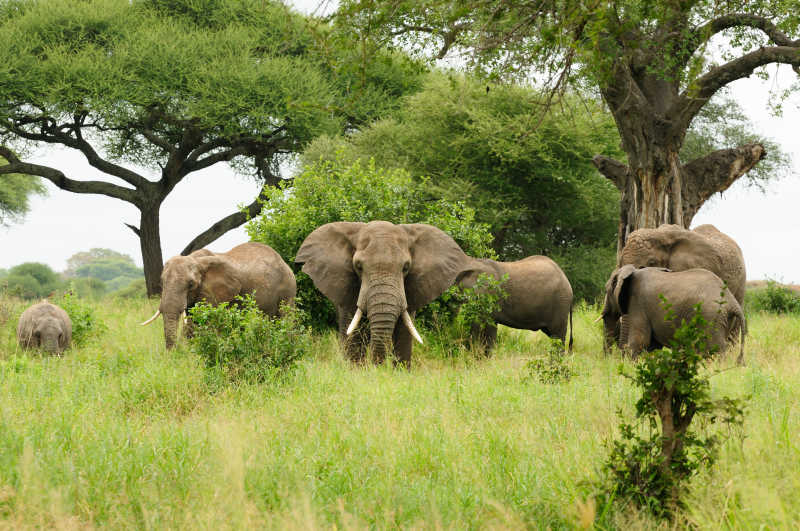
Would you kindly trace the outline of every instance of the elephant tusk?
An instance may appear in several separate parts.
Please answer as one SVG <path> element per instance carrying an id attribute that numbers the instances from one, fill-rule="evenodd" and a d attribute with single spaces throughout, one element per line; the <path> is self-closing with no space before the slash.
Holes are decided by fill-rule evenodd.
<path id="1" fill-rule="evenodd" d="M 149 324 L 155 320 L 160 314 L 160 309 L 158 309 L 154 315 L 149 319 L 144 322 L 140 323 L 141 326 L 145 326 Z"/>
<path id="2" fill-rule="evenodd" d="M 403 312 L 402 318 L 404 323 L 409 330 L 412 336 L 421 344 L 423 344 L 423 340 L 416 329 L 410 316 L 407 310 Z"/>
<path id="3" fill-rule="evenodd" d="M 186 312 L 185 311 L 180 315 L 182 315 L 183 323 L 184 325 L 188 324 L 188 317 Z"/>
<path id="4" fill-rule="evenodd" d="M 362 317 L 362 312 L 361 308 L 357 308 L 357 310 L 349 326 L 346 331 L 346 335 L 351 335 L 358 325 Z"/>
<path id="5" fill-rule="evenodd" d="M 592 322 L 595 323 L 596 323 L 600 321 L 603 317 L 602 313 L 597 319 Z"/>

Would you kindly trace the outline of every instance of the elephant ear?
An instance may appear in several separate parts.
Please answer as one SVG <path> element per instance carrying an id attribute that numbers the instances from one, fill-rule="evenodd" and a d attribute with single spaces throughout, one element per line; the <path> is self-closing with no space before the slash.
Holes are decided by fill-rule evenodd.
<path id="1" fill-rule="evenodd" d="M 202 256 L 197 259 L 198 267 L 202 277 L 202 288 L 201 295 L 205 296 L 210 302 L 215 303 L 223 302 L 232 300 L 235 296 L 240 294 L 242 286 L 239 277 L 240 275 L 237 267 L 228 257 L 216 256 Z"/>
<path id="2" fill-rule="evenodd" d="M 334 222 L 320 226 L 307 236 L 299 249 L 295 258 L 295 262 L 303 265 L 302 271 L 310 276 L 316 287 L 337 306 L 355 307 L 361 282 L 353 269 L 352 259 L 358 234 L 366 224 L 359 222 Z"/>
<path id="3" fill-rule="evenodd" d="M 449 235 L 434 226 L 423 224 L 404 224 L 399 226 L 408 233 L 410 242 L 411 266 L 405 280 L 406 297 L 409 311 L 416 311 L 433 300 L 455 283 L 456 279 L 469 265 L 472 261 Z"/>
<path id="4" fill-rule="evenodd" d="M 466 263 L 456 277 L 454 283 L 460 285 L 465 288 L 471 288 L 476 284 L 478 276 L 482 273 L 492 276 L 498 280 L 503 277 L 498 268 L 496 262 L 486 259 L 476 259 L 469 257 Z"/>
<path id="5" fill-rule="evenodd" d="M 614 288 L 614 297 L 622 315 L 628 313 L 628 305 L 630 297 L 631 287 L 634 273 L 636 269 L 633 265 L 626 265 L 619 269 L 616 275 L 616 282 Z"/>

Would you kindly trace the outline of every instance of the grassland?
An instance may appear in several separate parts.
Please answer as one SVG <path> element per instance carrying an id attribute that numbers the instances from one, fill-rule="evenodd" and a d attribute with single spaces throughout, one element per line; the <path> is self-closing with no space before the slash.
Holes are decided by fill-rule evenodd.
<path id="1" fill-rule="evenodd" d="M 316 337 L 314 353 L 292 376 L 268 385 L 221 386 L 207 379 L 200 359 L 185 347 L 166 353 L 160 326 L 138 327 L 138 323 L 153 313 L 157 302 L 141 300 L 96 303 L 95 308 L 108 331 L 59 358 L 23 353 L 15 345 L 14 330 L 24 303 L 0 298 L 0 528 L 271 528 L 573 528 L 595 522 L 614 529 L 650 528 L 659 524 L 631 508 L 605 513 L 592 502 L 586 482 L 595 479 L 606 452 L 602 442 L 616 435 L 617 410 L 630 417 L 637 392 L 616 372 L 620 359 L 602 355 L 600 325 L 592 323 L 597 311 L 587 307 L 577 312 L 573 364 L 578 374 L 567 383 L 547 385 L 527 377 L 526 360 L 546 347 L 541 334 L 502 329 L 496 355 L 483 361 L 465 354 L 444 360 L 433 347 L 416 348 L 412 371 L 382 366 L 353 367 L 341 359 L 334 334 Z M 733 356 L 712 363 L 714 395 L 750 396 L 743 433 L 725 433 L 717 466 L 693 479 L 686 509 L 677 523 L 707 529 L 798 528 L 800 517 L 800 317 L 752 315 L 745 368 L 733 367 Z"/>

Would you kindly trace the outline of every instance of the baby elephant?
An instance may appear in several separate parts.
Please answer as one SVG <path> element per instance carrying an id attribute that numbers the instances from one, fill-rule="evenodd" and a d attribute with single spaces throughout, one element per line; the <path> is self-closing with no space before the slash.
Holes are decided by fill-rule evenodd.
<path id="1" fill-rule="evenodd" d="M 711 344 L 724 350 L 728 344 L 736 341 L 737 334 L 741 332 L 740 352 L 737 362 L 742 365 L 745 329 L 743 312 L 740 305 L 718 276 L 706 269 L 692 269 L 675 272 L 662 268 L 650 267 L 637 269 L 632 265 L 626 265 L 613 272 L 606 285 L 605 302 L 601 317 L 604 321 L 607 348 L 615 338 L 620 347 L 635 356 L 643 350 L 653 350 L 670 344 L 676 328 L 684 321 L 689 321 L 694 314 L 694 305 L 702 302 L 702 316 L 711 326 L 710 334 Z M 666 311 L 658 295 L 664 295 L 676 319 L 665 322 Z"/>
<path id="2" fill-rule="evenodd" d="M 25 310 L 20 317 L 17 329 L 17 336 L 18 342 L 22 348 L 27 349 L 41 348 L 50 353 L 60 353 L 69 347 L 71 341 L 72 323 L 67 313 L 61 308 L 46 301 L 41 301 Z"/>

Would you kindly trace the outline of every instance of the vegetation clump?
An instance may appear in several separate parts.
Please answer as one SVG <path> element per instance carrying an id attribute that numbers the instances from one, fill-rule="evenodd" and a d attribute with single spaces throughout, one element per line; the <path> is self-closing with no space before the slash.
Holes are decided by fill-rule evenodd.
<path id="1" fill-rule="evenodd" d="M 281 316 L 269 318 L 262 313 L 251 295 L 237 296 L 233 304 L 225 302 L 215 306 L 202 302 L 194 306 L 189 312 L 194 323 L 191 345 L 193 350 L 202 357 L 207 368 L 229 382 L 245 381 L 251 383 L 265 382 L 282 373 L 293 370 L 298 360 L 309 354 L 311 347 L 311 336 L 302 322 L 301 312 L 285 304 L 281 306 Z"/>
<path id="2" fill-rule="evenodd" d="M 84 345 L 90 338 L 98 336 L 107 330 L 106 326 L 103 322 L 97 315 L 93 308 L 75 294 L 72 289 L 68 289 L 59 297 L 53 300 L 53 303 L 65 310 L 69 317 L 72 325 L 72 343 L 77 346 Z"/>
<path id="3" fill-rule="evenodd" d="M 526 379 L 531 379 L 535 378 L 540 382 L 546 384 L 555 384 L 568 382 L 575 374 L 575 370 L 572 365 L 569 357 L 565 355 L 564 343 L 559 339 L 549 338 L 544 354 L 537 355 L 527 362 L 526 366 L 527 372 Z"/>
<path id="4" fill-rule="evenodd" d="M 709 377 L 702 372 L 706 362 L 716 349 L 710 343 L 709 323 L 701 316 L 702 303 L 697 303 L 693 317 L 678 328 L 669 347 L 643 354 L 633 373 L 629 375 L 622 366 L 619 372 L 643 391 L 635 406 L 635 423 L 622 422 L 619 427 L 621 438 L 610 443 L 611 452 L 603 468 L 606 483 L 604 490 L 608 500 L 617 499 L 633 502 L 637 507 L 646 509 L 658 518 L 671 518 L 684 504 L 682 498 L 687 489 L 687 483 L 703 467 L 709 468 L 715 463 L 720 439 L 719 433 L 708 429 L 713 424 L 723 424 L 729 427 L 741 427 L 743 423 L 743 400 L 725 397 L 717 400 L 711 399 Z M 670 305 L 661 297 L 667 313 L 665 320 L 670 321 L 675 318 Z M 702 425 L 701 429 L 691 429 L 698 424 Z"/>
<path id="5" fill-rule="evenodd" d="M 753 310 L 779 314 L 785 313 L 790 314 L 800 314 L 800 295 L 790 288 L 770 279 L 765 288 L 752 290 L 748 295 L 748 308 Z"/>

